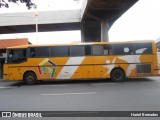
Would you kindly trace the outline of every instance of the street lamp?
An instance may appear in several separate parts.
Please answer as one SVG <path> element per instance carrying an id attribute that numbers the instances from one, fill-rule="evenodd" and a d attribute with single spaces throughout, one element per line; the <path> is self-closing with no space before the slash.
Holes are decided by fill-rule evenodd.
<path id="1" fill-rule="evenodd" d="M 37 45 L 38 43 L 38 12 L 35 12 L 35 16 L 36 28 L 36 35 Z"/>

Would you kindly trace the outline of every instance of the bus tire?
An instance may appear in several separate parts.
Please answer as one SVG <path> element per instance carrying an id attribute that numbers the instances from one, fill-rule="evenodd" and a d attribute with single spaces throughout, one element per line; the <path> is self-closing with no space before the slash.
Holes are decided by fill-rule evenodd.
<path id="1" fill-rule="evenodd" d="M 37 78 L 35 74 L 36 73 L 30 72 L 26 73 L 24 76 L 24 80 L 25 84 L 29 85 L 33 85 L 37 83 Z"/>
<path id="2" fill-rule="evenodd" d="M 126 78 L 125 72 L 121 69 L 119 68 L 115 68 L 117 69 L 113 69 L 113 71 L 111 73 L 111 80 L 115 82 L 121 82 L 125 80 Z"/>

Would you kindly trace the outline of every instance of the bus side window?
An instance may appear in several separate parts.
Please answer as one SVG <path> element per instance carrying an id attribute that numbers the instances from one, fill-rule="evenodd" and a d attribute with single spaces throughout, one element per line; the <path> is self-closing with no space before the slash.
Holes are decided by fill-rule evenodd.
<path id="1" fill-rule="evenodd" d="M 84 46 L 70 46 L 70 55 L 73 56 L 85 56 L 85 50 Z"/>
<path id="2" fill-rule="evenodd" d="M 134 44 L 135 54 L 152 54 L 152 44 L 150 43 L 137 43 L 139 44 Z"/>
<path id="3" fill-rule="evenodd" d="M 123 44 L 122 46 L 123 54 L 128 55 L 133 55 L 134 53 L 133 44 Z"/>
<path id="4" fill-rule="evenodd" d="M 67 46 L 52 46 L 54 47 L 50 47 L 50 56 L 53 57 L 65 57 L 69 56 L 69 47 Z"/>
<path id="5" fill-rule="evenodd" d="M 30 56 L 28 57 L 35 57 L 35 48 L 30 48 Z"/>
<path id="6" fill-rule="evenodd" d="M 113 48 L 112 53 L 114 55 L 123 55 L 122 45 L 120 44 L 113 44 L 112 47 Z"/>
<path id="7" fill-rule="evenodd" d="M 15 49 L 17 50 L 13 50 L 13 57 L 16 58 L 26 58 L 26 50 L 24 49 Z"/>
<path id="8" fill-rule="evenodd" d="M 8 56 L 10 60 L 13 56 L 13 50 L 8 50 L 9 52 L 9 56 Z"/>
<path id="9" fill-rule="evenodd" d="M 8 51 L 7 63 L 12 63 L 13 54 L 13 50 L 8 50 Z"/>
<path id="10" fill-rule="evenodd" d="M 35 57 L 49 57 L 49 47 L 35 47 Z"/>
<path id="11" fill-rule="evenodd" d="M 104 45 L 104 52 L 103 50 L 104 55 L 112 55 L 112 46 L 110 45 Z"/>
<path id="12" fill-rule="evenodd" d="M 91 46 L 87 46 L 89 45 L 85 46 L 85 55 L 87 56 L 91 55 Z"/>
<path id="13" fill-rule="evenodd" d="M 8 58 L 9 61 L 7 62 L 12 63 L 19 63 L 25 61 L 26 61 L 26 49 L 12 49 L 14 50 L 9 50 L 9 60 Z"/>
<path id="14" fill-rule="evenodd" d="M 93 51 L 92 49 L 93 55 L 103 55 L 104 52 L 103 47 L 102 45 L 95 45 L 92 47 Z"/>

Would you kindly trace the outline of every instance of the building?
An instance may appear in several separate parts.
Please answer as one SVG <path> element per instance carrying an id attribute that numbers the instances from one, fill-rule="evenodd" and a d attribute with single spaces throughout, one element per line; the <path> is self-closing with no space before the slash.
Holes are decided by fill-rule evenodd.
<path id="1" fill-rule="evenodd" d="M 4 77 L 3 76 L 2 73 L 3 75 L 3 65 L 5 62 L 6 52 L 6 48 L 9 47 L 21 45 L 24 45 L 29 44 L 28 38 L 21 38 L 19 39 L 1 39 L 0 42 L 0 78 Z"/>

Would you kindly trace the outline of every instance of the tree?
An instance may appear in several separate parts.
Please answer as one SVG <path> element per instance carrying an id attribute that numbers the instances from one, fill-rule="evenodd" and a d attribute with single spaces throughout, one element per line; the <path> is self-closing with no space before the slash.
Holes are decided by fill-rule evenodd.
<path id="1" fill-rule="evenodd" d="M 25 3 L 27 8 L 29 9 L 34 8 L 38 7 L 37 6 L 34 2 L 33 4 L 31 0 L 0 0 L 0 8 L 5 7 L 5 8 L 9 8 L 9 3 L 11 2 L 15 3 L 19 5 L 19 1 L 21 3 Z M 81 0 L 73 0 L 78 2 Z"/>
<path id="2" fill-rule="evenodd" d="M 19 2 L 22 3 L 26 4 L 26 6 L 28 9 L 35 8 L 37 7 L 34 2 L 33 4 L 31 0 L 0 0 L 0 8 L 4 7 L 9 8 L 9 3 L 11 2 L 15 3 L 19 5 Z"/>

